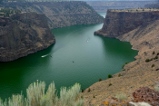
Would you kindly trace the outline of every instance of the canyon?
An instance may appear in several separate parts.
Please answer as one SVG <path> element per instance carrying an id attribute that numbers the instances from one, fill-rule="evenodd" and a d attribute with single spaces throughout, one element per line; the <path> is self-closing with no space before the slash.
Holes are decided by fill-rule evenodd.
<path id="1" fill-rule="evenodd" d="M 86 100 L 86 105 L 99 105 L 104 101 L 109 98 L 114 98 L 118 95 L 123 94 L 127 96 L 127 100 L 125 101 L 129 101 L 133 100 L 132 93 L 137 89 L 141 87 L 148 87 L 154 90 L 159 80 L 159 68 L 158 64 L 159 60 L 158 61 L 159 51 L 159 46 L 158 42 L 159 42 L 158 36 L 159 30 L 159 22 L 158 18 L 159 14 L 159 10 L 157 9 L 127 9 L 125 10 L 108 10 L 107 16 L 105 19 L 103 27 L 99 30 L 95 32 L 95 34 L 100 36 L 116 38 L 122 41 L 130 42 L 132 46 L 132 49 L 138 50 L 138 54 L 139 55 L 135 56 L 135 60 L 129 63 L 126 63 L 121 71 L 113 76 L 113 78 L 109 78 L 109 79 L 98 82 L 94 84 L 84 91 L 83 96 Z"/>
<path id="2" fill-rule="evenodd" d="M 7 8 L 17 9 L 21 11 L 22 13 L 31 12 L 35 12 L 39 14 L 44 14 L 48 19 L 48 24 L 50 28 L 56 28 L 69 26 L 76 25 L 82 25 L 93 24 L 102 23 L 104 19 L 104 18 L 97 13 L 94 9 L 85 2 L 81 1 L 63 1 L 61 2 L 26 2 L 6 3 L 2 5 L 3 8 L 3 6 Z"/>
<path id="3" fill-rule="evenodd" d="M 64 1 L 62 2 L 8 2 L 1 4 L 0 5 L 1 10 L 0 17 L 0 61 L 3 62 L 12 61 L 24 56 L 31 54 L 44 49 L 55 43 L 55 39 L 50 29 L 61 27 L 71 26 L 76 25 L 84 25 L 102 23 L 104 18 L 101 16 L 87 4 L 85 3 L 87 2 L 74 1 L 70 2 Z"/>

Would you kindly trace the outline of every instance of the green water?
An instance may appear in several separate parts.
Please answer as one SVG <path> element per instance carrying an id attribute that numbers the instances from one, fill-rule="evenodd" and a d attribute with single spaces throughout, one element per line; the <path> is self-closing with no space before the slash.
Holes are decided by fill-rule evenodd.
<path id="1" fill-rule="evenodd" d="M 52 46 L 45 50 L 27 56 L 19 59 L 15 61 L 6 63 L 0 63 L 0 97 L 5 98 L 11 96 L 11 94 L 15 94 L 23 92 L 25 95 L 25 90 L 29 84 L 37 80 L 41 80 L 46 82 L 48 84 L 54 81 L 58 89 L 62 86 L 70 86 L 77 82 L 81 84 L 83 89 L 88 87 L 100 79 L 106 79 L 108 74 L 113 74 L 119 72 L 122 68 L 123 64 L 126 62 L 132 61 L 135 59 L 133 58 L 138 52 L 131 50 L 131 45 L 125 42 L 121 42 L 116 39 L 105 38 L 93 35 L 93 32 L 101 28 L 103 24 L 98 24 L 96 25 L 85 25 L 60 28 L 52 30 L 56 38 L 56 45 Z"/>

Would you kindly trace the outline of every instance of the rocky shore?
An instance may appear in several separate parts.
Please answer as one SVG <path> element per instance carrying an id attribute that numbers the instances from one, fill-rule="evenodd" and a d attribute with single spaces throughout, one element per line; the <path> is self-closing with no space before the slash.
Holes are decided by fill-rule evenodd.
<path id="1" fill-rule="evenodd" d="M 131 43 L 133 49 L 138 50 L 138 55 L 136 56 L 134 61 L 129 63 L 125 65 L 121 71 L 113 76 L 113 78 L 112 78 L 98 82 L 94 84 L 84 91 L 83 96 L 86 100 L 86 105 L 89 106 L 96 105 L 94 106 L 99 105 L 108 98 L 114 98 L 118 96 L 119 95 L 126 95 L 126 101 L 132 101 L 133 99 L 133 92 L 141 87 L 148 87 L 155 90 L 155 85 L 156 87 L 157 82 L 159 82 L 159 64 L 158 66 L 159 58 L 158 60 L 159 54 L 159 21 L 158 19 L 159 15 L 159 11 L 157 10 L 148 10 L 148 9 L 143 11 L 135 9 L 138 11 L 128 10 L 120 10 L 122 11 L 114 10 L 109 10 L 102 29 L 100 30 L 95 32 L 95 34 L 102 36 L 110 37 L 114 37 L 122 41 L 126 41 Z"/>

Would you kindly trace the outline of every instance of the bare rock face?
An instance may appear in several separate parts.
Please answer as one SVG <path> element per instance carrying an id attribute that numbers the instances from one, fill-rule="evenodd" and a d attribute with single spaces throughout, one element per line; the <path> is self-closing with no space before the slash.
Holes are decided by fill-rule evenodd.
<path id="1" fill-rule="evenodd" d="M 35 13 L 27 13 L 23 14 L 20 14 L 14 15 L 8 18 L 1 17 L 0 20 L 0 61 L 3 62 L 12 61 L 19 58 L 46 48 L 52 44 L 56 43 L 55 42 L 54 36 L 52 35 L 50 30 L 47 24 L 47 19 L 44 15 L 40 15 Z"/>
<path id="2" fill-rule="evenodd" d="M 135 9 L 133 10 L 108 10 L 107 13 L 106 20 L 105 18 L 104 24 L 101 30 L 95 32 L 95 34 L 111 37 L 117 37 L 124 34 L 129 32 L 135 29 L 139 26 L 149 23 L 150 23 L 155 20 L 159 19 L 159 10 L 140 9 Z"/>
<path id="3" fill-rule="evenodd" d="M 159 104 L 159 92 L 157 92 L 147 87 L 143 87 L 139 89 L 134 92 L 133 93 L 134 101 L 137 102 L 145 102 L 149 103 L 153 106 L 158 106 Z"/>

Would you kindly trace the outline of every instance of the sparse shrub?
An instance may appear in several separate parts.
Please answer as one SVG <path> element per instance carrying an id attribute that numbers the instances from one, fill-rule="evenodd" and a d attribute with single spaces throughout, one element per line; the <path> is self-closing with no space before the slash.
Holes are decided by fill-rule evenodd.
<path id="1" fill-rule="evenodd" d="M 99 82 L 103 80 L 101 79 L 100 77 Z"/>
<path id="2" fill-rule="evenodd" d="M 155 65 L 153 63 L 151 67 L 153 68 Z"/>
<path id="3" fill-rule="evenodd" d="M 156 71 L 159 71 L 159 68 L 157 68 Z"/>
<path id="4" fill-rule="evenodd" d="M 95 98 L 94 94 L 93 97 L 94 98 Z"/>
<path id="5" fill-rule="evenodd" d="M 112 86 L 112 83 L 111 83 L 107 86 Z"/>
<path id="6" fill-rule="evenodd" d="M 153 51 L 152 53 L 154 56 L 155 52 L 155 51 Z"/>
<path id="7" fill-rule="evenodd" d="M 159 92 L 159 85 L 154 87 L 155 91 Z"/>
<path id="8" fill-rule="evenodd" d="M 112 78 L 112 75 L 110 74 L 109 73 L 108 78 Z"/>
<path id="9" fill-rule="evenodd" d="M 88 92 L 92 91 L 90 90 L 92 89 L 88 88 Z"/>
<path id="10" fill-rule="evenodd" d="M 159 83 L 158 81 L 154 87 L 155 91 L 159 92 Z"/>
<path id="11" fill-rule="evenodd" d="M 28 89 L 26 90 L 27 92 L 27 96 L 25 99 L 24 97 L 21 93 L 21 95 L 13 95 L 11 98 L 7 99 L 4 101 L 0 99 L 0 106 L 83 106 L 83 100 L 80 96 L 79 94 L 80 92 L 80 86 L 79 84 L 75 84 L 75 85 L 68 89 L 65 87 L 61 88 L 60 95 L 60 97 L 59 98 L 56 94 L 55 84 L 53 83 L 52 83 L 49 85 L 47 90 L 46 91 L 46 86 L 45 82 L 38 82 L 38 81 L 29 85 Z"/>
<path id="12" fill-rule="evenodd" d="M 151 60 L 150 59 L 146 59 L 145 62 L 150 62 Z"/>
<path id="13" fill-rule="evenodd" d="M 122 76 L 122 74 L 118 74 L 118 77 Z"/>
<path id="14" fill-rule="evenodd" d="M 159 53 L 156 54 L 159 55 Z"/>
<path id="15" fill-rule="evenodd" d="M 156 55 L 154 59 L 158 59 L 158 55 L 157 57 Z"/>
<path id="16" fill-rule="evenodd" d="M 118 101 L 122 101 L 126 99 L 127 99 L 127 95 L 123 93 L 119 93 L 121 94 L 118 94 L 114 97 L 118 99 Z"/>
<path id="17" fill-rule="evenodd" d="M 83 92 L 84 92 L 84 89 L 80 90 Z"/>

